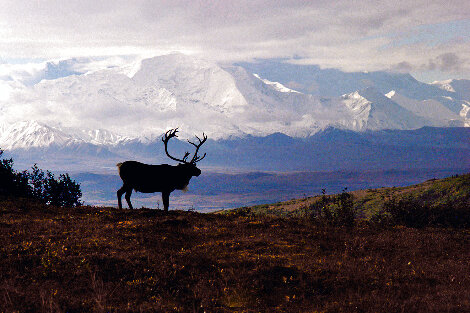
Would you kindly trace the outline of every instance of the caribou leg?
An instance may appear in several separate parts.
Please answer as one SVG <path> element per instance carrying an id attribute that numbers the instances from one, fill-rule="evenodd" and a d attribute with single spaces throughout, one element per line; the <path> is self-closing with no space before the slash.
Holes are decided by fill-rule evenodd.
<path id="1" fill-rule="evenodd" d="M 122 209 L 122 203 L 121 198 L 124 193 L 125 193 L 126 189 L 124 185 L 117 191 L 118 204 L 118 208 L 121 209 Z"/>
<path id="2" fill-rule="evenodd" d="M 133 207 L 131 203 L 130 199 L 132 192 L 132 188 L 130 188 L 126 190 L 125 198 L 128 204 L 129 208 L 129 209 L 133 209 Z"/>
<path id="3" fill-rule="evenodd" d="M 168 212 L 169 206 L 169 198 L 170 192 L 162 192 L 162 197 L 164 209 L 167 213 Z"/>

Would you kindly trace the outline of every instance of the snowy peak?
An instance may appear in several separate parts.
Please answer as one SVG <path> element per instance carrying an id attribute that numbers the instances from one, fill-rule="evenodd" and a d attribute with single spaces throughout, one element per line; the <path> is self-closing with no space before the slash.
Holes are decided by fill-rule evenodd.
<path id="1" fill-rule="evenodd" d="M 350 111 L 351 116 L 350 120 L 342 122 L 349 129 L 362 131 L 367 129 L 371 130 L 392 129 L 412 129 L 421 127 L 425 125 L 425 120 L 399 105 L 390 99 L 395 93 L 382 94 L 373 87 L 370 87 L 363 90 L 341 96 L 341 101 Z"/>
<path id="2" fill-rule="evenodd" d="M 460 126 L 464 126 L 464 123 L 459 115 L 451 110 L 440 102 L 434 99 L 422 100 L 411 99 L 393 91 L 385 95 L 396 103 L 420 117 L 426 120 L 426 125 L 439 127 Z"/>
<path id="3" fill-rule="evenodd" d="M 445 90 L 451 92 L 453 98 L 461 100 L 465 100 L 469 101 L 470 99 L 470 80 L 462 79 L 449 79 L 451 80 L 440 81 L 436 81 L 431 84 L 443 90 Z"/>
<path id="4" fill-rule="evenodd" d="M 73 141 L 72 137 L 57 129 L 35 121 L 25 121 L 12 124 L 3 131 L 0 137 L 0 146 L 4 149 L 10 150 L 12 149 L 36 147 L 46 147 L 53 144 L 60 145 L 66 145 Z"/>
<path id="5" fill-rule="evenodd" d="M 455 90 L 452 86 L 452 79 L 448 80 L 442 81 L 435 81 L 430 84 L 433 85 L 443 90 L 451 92 L 455 92 Z"/>
<path id="6" fill-rule="evenodd" d="M 37 121 L 24 121 L 0 127 L 0 148 L 7 150 L 34 148 L 44 148 L 52 145 L 59 146 L 68 146 L 73 144 L 77 145 L 86 143 L 101 146 L 114 146 L 120 144 L 126 143 L 132 140 L 131 138 L 118 135 L 104 129 L 92 130 L 74 129 L 68 128 L 62 129 L 57 127 L 53 127 Z"/>
<path id="7" fill-rule="evenodd" d="M 391 91 L 385 94 L 386 97 L 390 99 L 391 99 L 396 95 L 396 91 L 394 90 Z"/>
<path id="8" fill-rule="evenodd" d="M 219 111 L 229 113 L 247 104 L 245 100 L 236 87 L 235 81 L 232 76 L 220 67 L 212 63 L 178 53 L 142 60 L 140 68 L 133 77 L 134 82 L 142 86 L 154 86 L 163 88 L 176 97 L 178 103 L 199 102 Z"/>
<path id="9" fill-rule="evenodd" d="M 439 97 L 443 95 L 450 95 L 449 92 L 440 89 L 433 85 L 420 82 L 413 78 L 410 74 L 378 71 L 370 72 L 343 72 L 337 69 L 327 68 L 321 68 L 317 65 L 303 65 L 290 63 L 289 60 L 281 59 L 273 59 L 269 60 L 257 60 L 251 63 L 238 63 L 250 72 L 255 73 L 267 80 L 278 82 L 288 87 L 306 94 L 310 94 L 321 97 L 339 97 L 344 94 L 349 94 L 369 87 L 373 87 L 384 94 L 391 90 L 395 90 L 404 95 L 411 98 L 423 100 Z"/>
<path id="10" fill-rule="evenodd" d="M 459 116 L 463 119 L 464 123 L 463 127 L 470 127 L 470 102 L 466 102 L 462 104 L 462 109 L 459 113 Z"/>
<path id="11" fill-rule="evenodd" d="M 122 136 L 113 133 L 105 129 L 85 130 L 84 129 L 75 131 L 75 136 L 84 141 L 92 144 L 99 145 L 107 145 L 113 146 L 131 141 L 132 140 L 130 137 Z"/>
<path id="12" fill-rule="evenodd" d="M 88 143 L 93 145 L 112 146 L 132 140 L 151 141 L 169 128 L 180 127 L 182 139 L 204 132 L 212 139 L 239 137 L 247 135 L 264 136 L 277 132 L 296 137 L 307 137 L 329 126 L 357 131 L 387 129 L 414 129 L 424 126 L 451 126 L 468 125 L 470 95 L 465 98 L 470 89 L 469 80 L 454 80 L 446 82 L 454 91 L 443 90 L 431 84 L 420 83 L 409 75 L 376 72 L 368 73 L 346 73 L 336 70 L 322 70 L 316 67 L 312 73 L 297 66 L 288 78 L 270 76 L 266 71 L 250 71 L 240 66 L 223 66 L 179 53 L 150 58 L 120 66 L 110 66 L 109 60 L 88 60 L 76 59 L 47 63 L 45 78 L 32 86 L 10 86 L 11 75 L 0 76 L 0 148 L 43 147 L 54 144 Z M 326 87 L 329 91 L 349 90 L 340 94 L 315 95 Z M 8 99 L 2 100 L 1 89 L 8 90 Z M 284 73 L 277 63 L 274 73 Z M 33 122 L 20 122 L 31 119 Z"/>
<path id="13" fill-rule="evenodd" d="M 266 79 L 261 78 L 259 75 L 254 73 L 253 75 L 257 78 L 264 82 L 266 85 L 270 85 L 271 86 L 276 90 L 280 92 L 291 93 L 289 92 L 299 93 L 301 93 L 292 89 L 288 88 L 280 83 L 278 82 L 273 82 Z"/>
<path id="14" fill-rule="evenodd" d="M 367 127 L 368 121 L 370 117 L 371 105 L 372 104 L 369 100 L 362 96 L 360 94 L 358 91 L 352 93 L 343 95 L 341 98 L 341 102 L 350 112 L 351 117 L 343 121 L 342 124 L 346 127 L 358 131 L 365 130 Z"/>
<path id="15" fill-rule="evenodd" d="M 424 119 L 398 104 L 383 94 L 379 92 L 374 88 L 370 87 L 360 92 L 367 99 L 372 102 L 371 113 L 371 118 L 368 123 L 368 129 L 374 130 L 383 129 L 414 129 L 422 127 L 426 125 L 426 121 Z"/>

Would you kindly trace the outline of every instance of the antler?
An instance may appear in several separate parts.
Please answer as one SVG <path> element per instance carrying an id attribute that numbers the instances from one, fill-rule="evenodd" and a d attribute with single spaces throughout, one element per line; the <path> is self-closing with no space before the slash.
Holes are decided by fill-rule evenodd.
<path id="1" fill-rule="evenodd" d="M 202 141 L 197 135 L 196 137 L 200 143 L 196 144 L 188 140 L 189 143 L 196 147 L 196 150 L 192 159 L 190 163 L 196 164 L 195 163 L 200 161 L 206 156 L 206 152 L 202 157 L 199 157 L 197 154 L 199 149 L 202 145 L 207 140 L 207 136 L 203 133 L 203 137 Z"/>
<path id="2" fill-rule="evenodd" d="M 190 153 L 186 151 L 184 157 L 180 159 L 174 157 L 169 154 L 167 145 L 169 140 L 174 137 L 179 137 L 175 134 L 178 132 L 178 128 L 174 128 L 176 129 L 172 129 L 168 130 L 162 138 L 165 147 L 165 151 L 168 157 L 174 160 L 179 162 L 188 164 L 192 163 L 194 164 L 197 162 L 201 161 L 206 155 L 205 153 L 201 158 L 197 154 L 199 149 L 202 145 L 207 139 L 207 137 L 203 132 L 203 137 L 202 141 L 199 137 L 196 136 L 199 142 L 200 143 L 196 144 L 188 140 L 189 143 L 196 147 L 196 150 L 193 157 L 189 163 L 187 160 L 188 156 L 189 158 Z"/>
<path id="3" fill-rule="evenodd" d="M 172 129 L 168 130 L 162 138 L 163 143 L 164 143 L 166 155 L 171 159 L 176 161 L 184 163 L 188 163 L 186 160 L 190 153 L 189 152 L 185 152 L 183 159 L 179 159 L 174 157 L 169 154 L 167 145 L 169 140 L 174 137 L 179 137 L 175 134 L 178 132 L 178 128 L 174 128 L 176 129 Z"/>

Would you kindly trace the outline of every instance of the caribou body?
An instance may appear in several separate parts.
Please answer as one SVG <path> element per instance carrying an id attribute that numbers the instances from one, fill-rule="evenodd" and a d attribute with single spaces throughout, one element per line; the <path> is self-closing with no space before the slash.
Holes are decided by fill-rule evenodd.
<path id="1" fill-rule="evenodd" d="M 194 176 L 200 176 L 201 170 L 196 167 L 196 163 L 204 158 L 205 154 L 201 157 L 197 156 L 200 146 L 208 139 L 204 133 L 202 139 L 196 136 L 199 142 L 197 144 L 189 141 L 188 142 L 197 148 L 191 161 L 187 161 L 187 157 L 191 154 L 187 151 L 182 159 L 175 158 L 168 153 L 168 142 L 171 138 L 176 137 L 177 128 L 166 132 L 162 139 L 165 147 L 165 151 L 168 157 L 181 163 L 175 166 L 166 164 L 156 165 L 150 165 L 135 161 L 127 161 L 117 164 L 120 176 L 123 182 L 123 186 L 117 191 L 118 207 L 122 209 L 121 197 L 125 192 L 125 198 L 130 209 L 133 209 L 130 199 L 133 190 L 140 192 L 147 193 L 161 192 L 163 202 L 164 210 L 168 212 L 170 193 L 176 190 L 184 190 L 188 186 L 190 179 Z"/>

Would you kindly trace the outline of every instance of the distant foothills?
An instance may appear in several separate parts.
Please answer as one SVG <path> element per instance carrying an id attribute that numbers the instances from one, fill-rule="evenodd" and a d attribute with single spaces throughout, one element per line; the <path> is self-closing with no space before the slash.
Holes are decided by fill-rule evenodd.
<path id="1" fill-rule="evenodd" d="M 445 128 L 425 127 L 415 130 L 390 130 L 357 132 L 332 128 L 328 128 L 306 138 L 295 138 L 279 133 L 263 137 L 250 136 L 219 140 L 208 139 L 202 150 L 208 156 L 201 162 L 202 175 L 192 181 L 187 193 L 176 193 L 172 200 L 174 207 L 209 210 L 267 203 L 320 194 L 322 189 L 326 189 L 327 193 L 337 193 L 343 189 L 354 190 L 366 188 L 404 186 L 421 182 L 433 178 L 441 178 L 470 172 L 469 146 L 470 128 L 462 127 L 449 127 Z M 88 143 L 18 149 L 5 152 L 5 157 L 14 157 L 15 169 L 29 169 L 35 162 L 42 168 L 49 168 L 56 172 L 69 172 L 81 185 L 85 204 L 116 205 L 116 191 L 122 186 L 117 171 L 116 163 L 128 160 L 136 160 L 151 164 L 174 163 L 165 155 L 163 143 L 158 136 L 153 142 L 132 141 L 115 145 L 96 145 Z M 153 208 L 161 206 L 160 195 L 137 195 L 136 207 L 145 206 Z M 191 148 L 187 142 L 175 140 L 168 148 L 176 155 L 182 155 Z"/>

